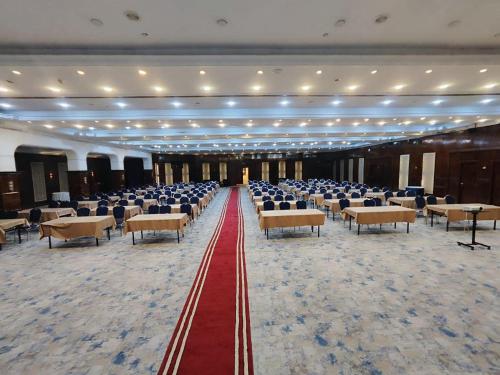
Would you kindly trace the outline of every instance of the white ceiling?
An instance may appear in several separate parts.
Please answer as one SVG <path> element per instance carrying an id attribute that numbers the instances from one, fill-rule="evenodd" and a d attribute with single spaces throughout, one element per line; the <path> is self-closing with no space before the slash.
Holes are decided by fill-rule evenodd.
<path id="1" fill-rule="evenodd" d="M 382 0 L 376 1 L 354 0 L 197 1 L 93 1 L 53 0 L 44 2 L 3 0 L 0 15 L 0 123 L 8 127 L 151 151 L 180 152 L 298 151 L 349 148 L 500 122 L 500 0 Z M 138 22 L 127 20 L 125 11 L 136 11 L 140 18 Z M 374 21 L 381 15 L 389 17 L 382 24 Z M 103 24 L 97 27 L 89 21 L 98 18 Z M 228 22 L 223 27 L 216 23 L 221 17 Z"/>
<path id="2" fill-rule="evenodd" d="M 455 46 L 498 47 L 500 43 L 500 2 L 496 0 L 326 0 L 216 0 L 204 1 L 182 0 L 150 0 L 141 2 L 132 0 L 56 0 L 44 1 L 22 0 L 2 0 L 2 9 L 0 13 L 0 44 L 7 46 L 95 46 L 104 47 L 193 46 L 197 47 L 220 46 L 384 46 Z M 131 10 L 137 12 L 141 19 L 137 22 L 128 20 L 123 13 Z M 375 19 L 382 15 L 389 16 L 385 23 L 376 23 Z M 93 17 L 102 21 L 102 26 L 95 26 L 90 21 Z M 225 19 L 227 23 L 224 27 L 217 24 L 217 19 Z M 340 27 L 338 20 L 346 21 Z"/>

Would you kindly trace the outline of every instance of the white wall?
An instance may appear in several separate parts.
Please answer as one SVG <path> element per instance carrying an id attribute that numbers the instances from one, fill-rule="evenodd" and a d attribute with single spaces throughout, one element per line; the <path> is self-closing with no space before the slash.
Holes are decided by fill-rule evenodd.
<path id="1" fill-rule="evenodd" d="M 409 173 L 409 169 L 410 155 L 408 154 L 403 154 L 405 155 L 400 155 L 400 159 L 399 178 L 399 188 L 400 190 L 404 190 L 408 185 Z"/>
<path id="2" fill-rule="evenodd" d="M 358 161 L 358 183 L 363 184 L 364 182 L 364 158 L 359 158 Z"/>
<path id="3" fill-rule="evenodd" d="M 436 153 L 423 153 L 422 170 L 422 175 L 421 184 L 424 188 L 425 193 L 432 194 L 434 185 L 435 163 L 435 159 Z"/>
<path id="4" fill-rule="evenodd" d="M 0 172 L 9 172 L 16 171 L 14 154 L 17 148 L 22 145 L 35 147 L 50 148 L 65 151 L 67 158 L 69 171 L 82 171 L 87 170 L 87 155 L 90 153 L 104 154 L 109 156 L 112 170 L 124 170 L 124 157 L 135 157 L 142 158 L 144 162 L 144 169 L 152 169 L 152 159 L 150 153 L 141 152 L 119 148 L 79 141 L 75 141 L 53 136 L 7 129 L 0 129 Z"/>

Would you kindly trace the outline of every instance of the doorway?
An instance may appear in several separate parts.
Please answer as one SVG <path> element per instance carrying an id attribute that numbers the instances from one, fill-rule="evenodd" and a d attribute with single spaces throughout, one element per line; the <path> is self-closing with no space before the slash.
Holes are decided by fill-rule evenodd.
<path id="1" fill-rule="evenodd" d="M 248 167 L 244 167 L 242 170 L 242 174 L 243 178 L 242 177 L 243 185 L 248 185 L 249 179 L 249 169 Z"/>
<path id="2" fill-rule="evenodd" d="M 479 163 L 476 161 L 466 161 L 461 163 L 460 169 L 459 196 L 459 203 L 470 203 L 477 202 L 477 172 L 479 168 Z"/>

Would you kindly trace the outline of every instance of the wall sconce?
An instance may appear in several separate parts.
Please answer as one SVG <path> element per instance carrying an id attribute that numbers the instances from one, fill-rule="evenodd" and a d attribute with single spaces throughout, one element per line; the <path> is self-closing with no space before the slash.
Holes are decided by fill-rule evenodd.
<path id="1" fill-rule="evenodd" d="M 8 186 L 9 192 L 13 192 L 14 190 L 14 181 L 10 180 L 8 182 Z"/>
<path id="2" fill-rule="evenodd" d="M 93 178 L 94 176 L 94 171 L 91 171 L 90 173 Z"/>
<path id="3" fill-rule="evenodd" d="M 83 179 L 83 183 L 86 184 L 88 183 L 87 180 L 88 182 L 87 177 L 88 176 L 84 176 Z"/>
<path id="4" fill-rule="evenodd" d="M 51 179 L 51 181 L 54 177 L 54 173 L 53 172 L 49 172 L 49 179 Z"/>

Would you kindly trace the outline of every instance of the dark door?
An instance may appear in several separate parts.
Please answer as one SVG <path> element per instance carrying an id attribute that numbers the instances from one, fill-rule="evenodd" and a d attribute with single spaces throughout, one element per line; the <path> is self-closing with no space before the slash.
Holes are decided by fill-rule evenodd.
<path id="1" fill-rule="evenodd" d="M 462 162 L 460 168 L 459 196 L 459 203 L 478 203 L 477 180 L 477 172 L 480 164 L 476 161 L 468 161 L 466 162 Z"/>

